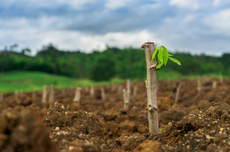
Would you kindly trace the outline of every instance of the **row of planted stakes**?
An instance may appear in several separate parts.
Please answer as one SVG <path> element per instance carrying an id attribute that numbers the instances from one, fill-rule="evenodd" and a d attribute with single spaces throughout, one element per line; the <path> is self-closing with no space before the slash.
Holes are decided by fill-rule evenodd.
<path id="1" fill-rule="evenodd" d="M 196 80 L 179 80 L 169 81 L 159 80 L 157 86 L 157 102 L 159 117 L 160 133 L 156 134 L 151 134 L 148 129 L 147 102 L 146 88 L 144 82 L 131 82 L 128 80 L 122 84 L 113 84 L 105 86 L 89 87 L 80 88 L 80 87 L 57 90 L 51 85 L 49 87 L 45 86 L 42 92 L 34 92 L 24 93 L 20 92 L 0 94 L 0 151 L 7 152 L 15 152 L 19 151 L 28 152 L 40 152 L 45 151 L 49 152 L 60 151 L 65 152 L 74 151 L 78 152 L 89 151 L 104 151 L 108 152 L 125 151 L 226 151 L 230 150 L 230 131 L 229 127 L 230 121 L 230 86 L 230 81 L 222 78 L 218 79 L 211 79 L 207 77 L 200 77 Z"/>

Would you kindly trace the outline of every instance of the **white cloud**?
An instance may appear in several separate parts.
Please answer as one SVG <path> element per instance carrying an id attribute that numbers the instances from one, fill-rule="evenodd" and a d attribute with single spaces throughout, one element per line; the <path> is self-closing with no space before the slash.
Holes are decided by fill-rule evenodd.
<path id="1" fill-rule="evenodd" d="M 124 6 L 128 3 L 132 1 L 133 0 L 108 0 L 105 5 L 106 7 L 110 9 L 114 9 L 119 8 Z"/>
<path id="2" fill-rule="evenodd" d="M 179 7 L 192 9 L 195 10 L 199 9 L 201 6 L 201 2 L 198 0 L 170 0 L 169 4 L 171 5 L 175 5 Z"/>
<path id="3" fill-rule="evenodd" d="M 207 26 L 212 27 L 213 32 L 217 33 L 221 35 L 223 35 L 230 36 L 230 9 L 224 9 L 226 10 L 222 10 L 217 13 L 212 15 L 209 17 L 204 20 L 206 21 L 204 21 Z"/>
<path id="4" fill-rule="evenodd" d="M 225 6 L 230 4 L 230 1 L 228 0 L 213 0 L 213 4 L 212 2 L 213 6 Z"/>

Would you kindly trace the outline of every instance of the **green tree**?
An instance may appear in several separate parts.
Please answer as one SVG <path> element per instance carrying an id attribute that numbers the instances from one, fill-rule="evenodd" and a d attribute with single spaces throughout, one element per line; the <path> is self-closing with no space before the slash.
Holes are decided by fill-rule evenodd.
<path id="1" fill-rule="evenodd" d="M 113 77 L 114 77 L 116 73 L 115 70 L 115 63 L 109 59 L 102 59 L 98 60 L 96 64 L 92 69 L 90 77 L 92 80 L 97 81 L 109 80 Z"/>

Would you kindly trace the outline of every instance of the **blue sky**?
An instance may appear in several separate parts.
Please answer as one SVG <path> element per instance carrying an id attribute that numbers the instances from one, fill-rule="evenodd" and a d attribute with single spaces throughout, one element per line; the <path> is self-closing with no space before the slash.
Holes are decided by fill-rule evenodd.
<path id="1" fill-rule="evenodd" d="M 54 44 L 57 48 L 65 50 L 80 50 L 86 52 L 90 52 L 94 49 L 103 50 L 107 44 L 110 46 L 116 46 L 121 48 L 126 47 L 140 47 L 143 42 L 152 41 L 159 45 L 163 45 L 172 51 L 178 50 L 195 54 L 205 53 L 212 55 L 220 55 L 225 52 L 230 53 L 230 0 L 141 0 L 49 0 L 10 0 L 0 2 L 0 50 L 15 43 L 19 45 L 18 50 L 28 47 L 32 50 L 34 54 L 45 45 L 50 43 Z"/>

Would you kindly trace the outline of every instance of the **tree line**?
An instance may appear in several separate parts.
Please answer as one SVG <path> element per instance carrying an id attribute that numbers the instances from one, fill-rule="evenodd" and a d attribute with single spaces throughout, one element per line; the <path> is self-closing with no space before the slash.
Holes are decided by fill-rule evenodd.
<path id="1" fill-rule="evenodd" d="M 114 47 L 108 47 L 103 52 L 95 51 L 91 53 L 86 53 L 78 51 L 73 52 L 60 50 L 50 44 L 44 47 L 34 56 L 29 56 L 24 52 L 30 52 L 30 49 L 25 49 L 20 53 L 14 51 L 8 50 L 0 51 L 0 71 L 1 73 L 9 71 L 21 70 L 30 71 L 38 71 L 77 78 L 88 78 L 97 81 L 108 80 L 113 77 L 137 79 L 141 79 L 146 77 L 146 67 L 144 50 L 136 48 L 127 48 L 121 49 Z M 171 54 L 180 61 L 182 65 L 178 66 L 174 64 L 169 64 L 164 70 L 174 71 L 184 75 L 201 74 L 214 74 L 230 75 L 230 70 L 229 66 L 230 64 L 230 53 L 225 53 L 219 57 L 206 55 L 204 54 L 198 55 L 194 55 L 187 53 L 175 52 L 177 53 L 169 53 Z"/>

